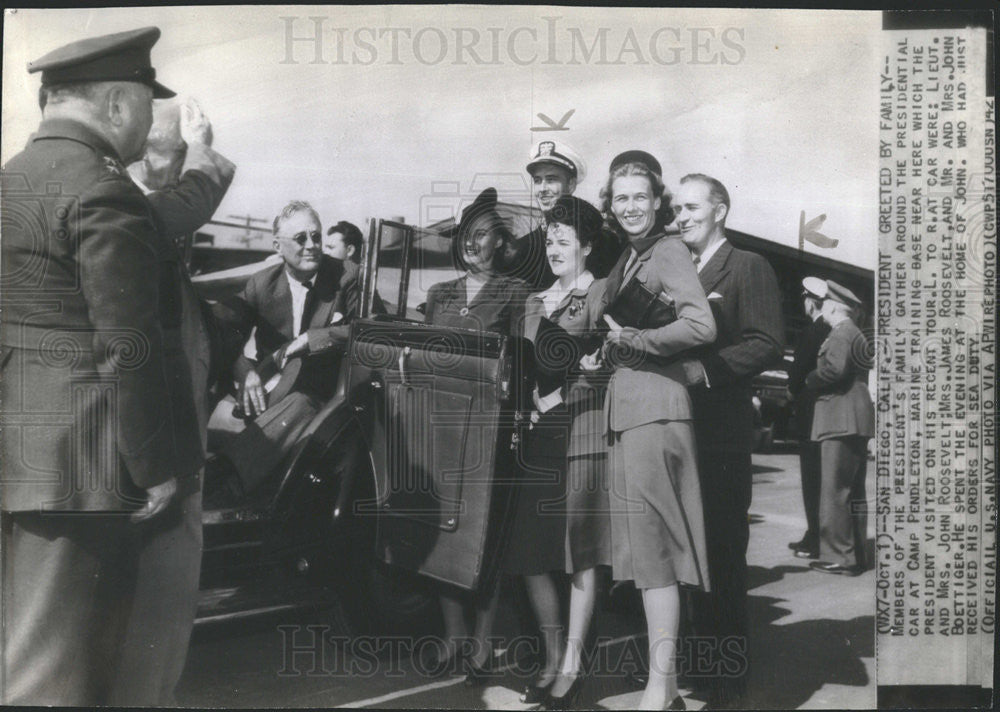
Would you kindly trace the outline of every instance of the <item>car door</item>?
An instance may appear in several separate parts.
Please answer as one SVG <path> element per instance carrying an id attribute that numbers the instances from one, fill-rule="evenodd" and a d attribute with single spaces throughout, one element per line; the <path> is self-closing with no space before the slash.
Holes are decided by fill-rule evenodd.
<path id="1" fill-rule="evenodd" d="M 348 398 L 369 444 L 374 471 L 376 496 L 353 502 L 357 515 L 378 517 L 377 554 L 384 562 L 469 590 L 480 588 L 497 570 L 513 492 L 511 380 L 513 339 L 494 333 L 425 325 L 417 305 L 431 282 L 451 278 L 440 264 L 439 236 L 399 223 L 380 221 L 366 263 L 364 304 L 381 306 L 386 313 L 354 321 L 348 356 L 349 372 Z"/>

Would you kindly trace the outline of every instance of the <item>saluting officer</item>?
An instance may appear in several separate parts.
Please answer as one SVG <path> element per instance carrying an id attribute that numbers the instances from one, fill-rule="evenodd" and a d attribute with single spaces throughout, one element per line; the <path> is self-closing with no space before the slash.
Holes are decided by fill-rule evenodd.
<path id="1" fill-rule="evenodd" d="M 124 165 L 139 158 L 152 123 L 152 98 L 169 98 L 174 94 L 156 81 L 149 54 L 161 31 L 152 27 L 74 42 L 29 64 L 29 72 L 41 72 L 43 121 L 26 148 L 3 168 L 2 390 L 4 479 L 0 485 L 3 527 L 3 703 L 85 706 L 107 704 L 116 679 L 116 658 L 136 581 L 135 521 L 160 515 L 182 494 L 195 489 L 203 455 L 191 391 L 172 388 L 163 335 L 181 324 L 179 273 L 161 269 L 159 237 L 150 204 L 130 179 Z"/>

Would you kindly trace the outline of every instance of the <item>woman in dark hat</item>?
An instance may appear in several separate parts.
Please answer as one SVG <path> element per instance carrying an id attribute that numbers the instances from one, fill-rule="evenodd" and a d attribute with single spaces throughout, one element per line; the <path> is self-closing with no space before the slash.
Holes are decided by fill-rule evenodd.
<path id="1" fill-rule="evenodd" d="M 609 276 L 601 300 L 602 321 L 609 327 L 603 351 L 613 370 L 604 408 L 608 443 L 613 575 L 616 580 L 632 580 L 642 595 L 648 630 L 650 674 L 639 709 L 685 709 L 677 688 L 675 663 L 680 611 L 679 584 L 707 590 L 708 578 L 702 504 L 697 468 L 691 405 L 677 354 L 715 340 L 715 323 L 689 253 L 679 238 L 666 235 L 663 228 L 672 219 L 658 161 L 644 152 L 629 151 L 613 160 L 602 196 L 605 213 L 630 245 Z M 652 294 L 656 316 L 623 307 L 625 294 Z M 611 311 L 628 323 L 621 323 L 606 312 Z"/>
<path id="2" fill-rule="evenodd" d="M 522 326 L 526 288 L 520 280 L 496 274 L 493 268 L 496 252 L 511 235 L 496 208 L 497 194 L 494 188 L 488 188 L 479 195 L 472 204 L 462 211 L 458 232 L 453 245 L 453 254 L 457 266 L 466 270 L 466 274 L 457 279 L 432 285 L 427 294 L 425 323 L 509 335 L 519 334 Z M 445 625 L 447 659 L 426 661 L 427 667 L 443 672 L 450 668 L 450 660 L 465 658 L 468 667 L 467 684 L 474 685 L 484 681 L 491 667 L 492 655 L 487 639 L 496 609 L 498 587 L 494 587 L 475 598 L 475 626 L 471 637 L 466 624 L 467 600 L 448 593 L 441 593 L 440 598 Z M 460 644 L 471 639 L 471 649 L 462 650 Z"/>
<path id="3" fill-rule="evenodd" d="M 496 210 L 497 194 L 494 188 L 486 188 L 462 213 L 457 234 L 452 247 L 456 266 L 466 271 L 465 275 L 457 279 L 434 284 L 427 293 L 425 323 L 512 335 L 523 313 L 524 283 L 514 278 L 498 275 L 494 267 L 497 252 L 511 236 L 508 228 Z"/>
<path id="4" fill-rule="evenodd" d="M 522 693 L 522 703 L 546 702 L 546 707 L 559 708 L 571 704 L 579 685 L 582 647 L 590 622 L 597 591 L 597 565 L 610 566 L 610 527 L 601 411 L 607 374 L 581 372 L 578 363 L 581 356 L 597 347 L 588 343 L 599 302 L 593 297 L 604 292 L 594 274 L 604 276 L 611 265 L 607 244 L 615 241 L 604 232 L 602 215 L 586 201 L 564 194 L 546 211 L 546 257 L 556 281 L 550 288 L 527 297 L 523 333 L 535 346 L 535 384 L 530 428 L 523 437 L 522 464 L 525 470 L 504 569 L 524 576 L 529 598 L 545 640 L 546 660 L 540 676 Z M 555 572 L 564 570 L 573 576 L 567 641 L 564 645 Z"/>

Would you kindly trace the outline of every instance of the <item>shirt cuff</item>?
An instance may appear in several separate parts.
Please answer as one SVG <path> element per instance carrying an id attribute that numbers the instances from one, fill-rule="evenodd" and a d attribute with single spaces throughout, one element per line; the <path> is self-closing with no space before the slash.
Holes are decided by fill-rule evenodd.
<path id="1" fill-rule="evenodd" d="M 537 402 L 539 413 L 545 413 L 563 402 L 563 397 L 560 388 L 545 396 L 537 396 Z"/>

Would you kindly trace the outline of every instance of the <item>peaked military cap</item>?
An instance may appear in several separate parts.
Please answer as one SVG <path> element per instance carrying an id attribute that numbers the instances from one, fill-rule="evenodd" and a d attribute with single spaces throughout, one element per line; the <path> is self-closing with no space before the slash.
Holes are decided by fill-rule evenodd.
<path id="1" fill-rule="evenodd" d="M 155 80 L 156 72 L 151 65 L 150 57 L 151 49 L 160 37 L 161 31 L 156 27 L 147 27 L 139 29 L 80 40 L 61 47 L 28 64 L 28 73 L 42 72 L 42 87 L 70 83 L 109 81 L 128 81 L 142 83 L 152 88 L 154 98 L 160 99 L 174 97 L 175 93 Z"/>
<path id="2" fill-rule="evenodd" d="M 861 301 L 852 291 L 832 280 L 826 280 L 828 288 L 827 299 L 838 302 L 850 307 L 857 307 L 861 305 Z"/>
<path id="3" fill-rule="evenodd" d="M 644 165 L 657 175 L 662 178 L 662 167 L 658 160 L 648 152 L 640 150 L 628 150 L 617 155 L 611 162 L 609 169 L 609 173 L 614 171 L 618 167 L 627 163 L 639 163 Z"/>
<path id="4" fill-rule="evenodd" d="M 829 293 L 827 281 L 813 276 L 809 276 L 802 279 L 803 292 L 803 296 L 811 296 L 820 299 L 825 299 Z"/>
<path id="5" fill-rule="evenodd" d="M 564 143 L 548 139 L 535 142 L 532 148 L 526 170 L 530 172 L 534 166 L 545 163 L 549 163 L 560 166 L 568 170 L 572 177 L 576 179 L 578 183 L 583 181 L 585 174 L 585 167 L 581 157 L 570 147 Z"/>

